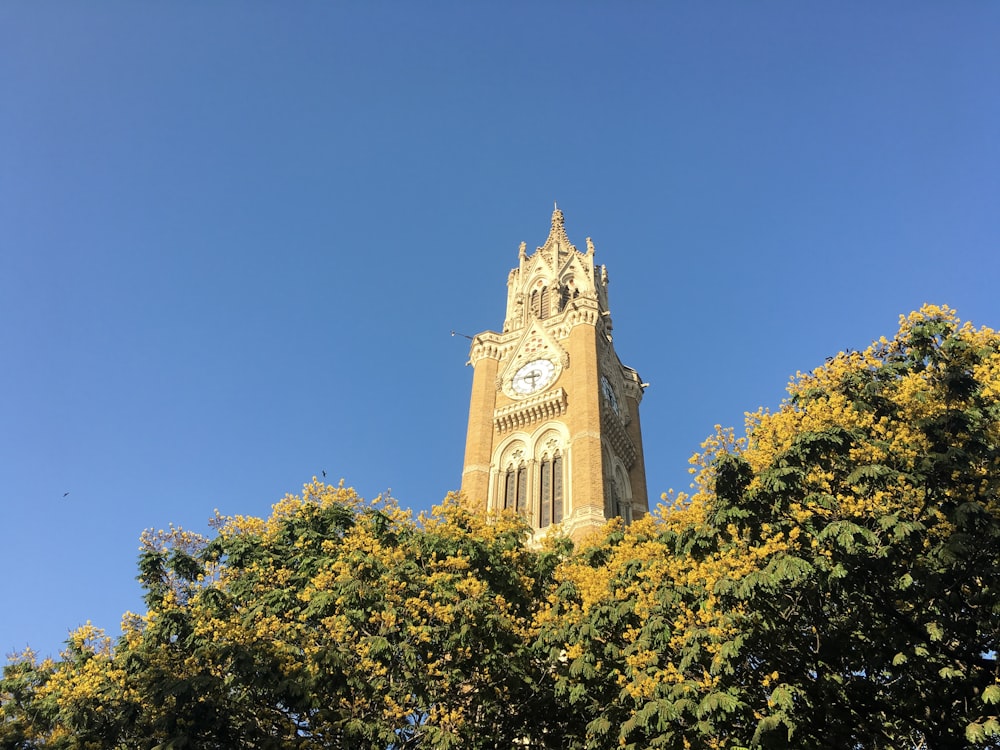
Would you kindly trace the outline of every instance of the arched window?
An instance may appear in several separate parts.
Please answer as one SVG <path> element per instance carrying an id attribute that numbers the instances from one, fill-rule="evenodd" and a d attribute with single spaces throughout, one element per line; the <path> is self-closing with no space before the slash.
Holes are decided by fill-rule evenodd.
<path id="1" fill-rule="evenodd" d="M 561 523 L 563 516 L 563 474 L 562 469 L 563 461 L 561 456 L 558 452 L 552 457 L 544 456 L 540 465 L 540 478 L 539 528 L 543 528 L 551 524 Z"/>
<path id="2" fill-rule="evenodd" d="M 532 291 L 530 301 L 532 313 L 538 319 L 543 319 L 548 317 L 549 309 L 549 292 L 547 287 L 541 287 Z"/>
<path id="3" fill-rule="evenodd" d="M 632 509 L 630 499 L 627 495 L 627 481 L 620 467 L 616 467 L 613 485 L 615 489 L 614 494 L 615 514 L 625 520 L 626 524 L 631 523 L 632 519 Z"/>
<path id="4" fill-rule="evenodd" d="M 611 517 L 619 516 L 619 509 L 621 505 L 621 498 L 618 486 L 614 480 L 611 479 L 606 482 L 607 487 L 608 497 L 605 504 L 606 508 L 606 513 Z"/>
<path id="5" fill-rule="evenodd" d="M 558 308 L 560 312 L 564 310 L 566 306 L 571 300 L 576 299 L 580 296 L 580 292 L 575 286 L 572 278 L 568 278 L 560 288 L 560 292 Z"/>
<path id="6" fill-rule="evenodd" d="M 604 497 L 604 516 L 608 519 L 614 517 L 616 505 L 614 498 L 614 489 L 612 480 L 611 469 L 612 465 L 610 457 L 607 451 L 606 446 L 602 446 L 603 487 Z"/>
<path id="7" fill-rule="evenodd" d="M 528 511 L 527 482 L 527 470 L 523 463 L 518 467 L 517 474 L 517 491 L 516 504 L 515 508 L 518 513 L 522 515 L 526 515 Z"/>
<path id="8" fill-rule="evenodd" d="M 507 470 L 504 480 L 503 505 L 503 510 L 513 510 L 524 515 L 528 510 L 527 493 L 527 471 L 523 462 L 516 467 L 510 466 Z"/>

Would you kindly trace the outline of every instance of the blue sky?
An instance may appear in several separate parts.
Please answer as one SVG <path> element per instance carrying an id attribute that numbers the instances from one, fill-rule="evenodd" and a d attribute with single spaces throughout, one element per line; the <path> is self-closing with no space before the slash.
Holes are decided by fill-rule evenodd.
<path id="1" fill-rule="evenodd" d="M 140 531 L 175 524 L 205 532 L 212 512 L 258 514 L 323 470 L 371 497 L 386 489 L 412 509 L 427 509 L 459 485 L 471 378 L 466 340 L 449 336 L 501 326 L 508 274 L 523 240 L 530 250 L 545 241 L 554 200 L 564 210 L 569 237 L 581 249 L 588 235 L 609 271 L 617 351 L 651 383 L 641 408 L 650 495 L 688 486 L 687 460 L 716 423 L 741 426 L 744 411 L 780 403 L 789 376 L 895 330 L 898 317 L 926 302 L 947 303 L 978 324 L 1000 327 L 1000 135 L 1000 4 L 988 2 L 428 3 L 4 2 L 0 14 L 0 649 L 57 653 L 69 629 L 89 620 L 116 633 L 121 612 L 142 607 L 135 566 Z"/>

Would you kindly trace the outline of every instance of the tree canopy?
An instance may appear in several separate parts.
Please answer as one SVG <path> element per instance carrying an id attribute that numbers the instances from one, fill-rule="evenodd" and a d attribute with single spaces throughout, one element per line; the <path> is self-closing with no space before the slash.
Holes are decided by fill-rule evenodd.
<path id="1" fill-rule="evenodd" d="M 314 482 L 276 505 L 270 518 L 219 517 L 211 539 L 178 529 L 144 535 L 138 569 L 148 611 L 124 617 L 122 636 L 113 642 L 91 625 L 72 633 L 60 660 L 39 660 L 31 651 L 11 658 L 0 682 L 0 748 L 571 748 L 915 748 L 1000 747 L 998 645 L 1000 630 L 1000 335 L 962 322 L 946 307 L 928 306 L 902 319 L 898 333 L 795 377 L 780 408 L 750 413 L 743 436 L 719 427 L 694 456 L 692 493 L 666 496 L 658 512 L 627 526 L 611 521 L 602 534 L 577 546 L 554 534 L 539 548 L 528 543 L 529 529 L 517 516 L 484 517 L 456 496 L 417 519 L 388 498 L 367 503 L 349 489 Z"/>

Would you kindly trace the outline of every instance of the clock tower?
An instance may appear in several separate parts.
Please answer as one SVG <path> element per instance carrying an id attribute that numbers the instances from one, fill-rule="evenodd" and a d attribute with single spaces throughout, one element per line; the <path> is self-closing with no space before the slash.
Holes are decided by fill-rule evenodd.
<path id="1" fill-rule="evenodd" d="M 535 530 L 537 540 L 557 523 L 576 540 L 616 515 L 629 522 L 649 511 L 638 407 L 645 388 L 636 371 L 622 364 L 613 348 L 607 269 L 594 263 L 594 245 L 588 237 L 584 254 L 571 244 L 565 231 L 563 213 L 556 207 L 547 241 L 528 256 L 524 242 L 520 244 L 518 264 L 508 275 L 506 313 L 502 332 L 486 331 L 472 338 L 469 363 L 474 370 L 462 485 L 462 493 L 489 513 L 509 509 L 522 514 Z"/>

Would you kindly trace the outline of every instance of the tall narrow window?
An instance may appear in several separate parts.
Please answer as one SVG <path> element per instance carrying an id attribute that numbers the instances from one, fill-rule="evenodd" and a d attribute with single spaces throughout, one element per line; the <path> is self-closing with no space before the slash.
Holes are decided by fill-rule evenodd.
<path id="1" fill-rule="evenodd" d="M 504 480 L 502 509 L 515 511 L 522 514 L 526 513 L 528 508 L 527 497 L 527 469 L 523 463 L 516 467 L 510 466 L 505 474 Z"/>
<path id="2" fill-rule="evenodd" d="M 530 302 L 532 313 L 536 318 L 541 319 L 548 317 L 549 311 L 549 291 L 547 287 L 542 287 L 540 290 L 536 289 L 531 293 Z"/>
<path id="3" fill-rule="evenodd" d="M 541 463 L 540 486 L 540 504 L 539 527 L 544 528 L 550 524 L 552 520 L 552 461 L 546 456 Z"/>
<path id="4" fill-rule="evenodd" d="M 517 470 L 517 484 L 516 509 L 518 513 L 523 515 L 527 513 L 527 470 L 522 463 Z"/>
<path id="5" fill-rule="evenodd" d="M 615 510 L 616 515 L 620 517 L 629 525 L 632 520 L 632 510 L 630 501 L 625 491 L 627 481 L 620 468 L 615 470 L 615 477 L 613 481 Z"/>
<path id="6" fill-rule="evenodd" d="M 562 458 L 557 454 L 552 458 L 546 457 L 542 460 L 540 470 L 540 479 L 539 528 L 543 528 L 551 524 L 561 523 L 563 515 L 563 491 Z"/>
<path id="7" fill-rule="evenodd" d="M 515 473 L 513 468 L 509 468 L 506 473 L 505 479 L 503 510 L 513 509 L 515 507 L 516 493 L 516 486 Z"/>
<path id="8" fill-rule="evenodd" d="M 553 460 L 553 474 L 552 487 L 553 523 L 561 523 L 563 519 L 563 473 L 562 469 L 563 461 L 561 456 L 557 453 Z"/>

